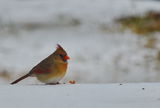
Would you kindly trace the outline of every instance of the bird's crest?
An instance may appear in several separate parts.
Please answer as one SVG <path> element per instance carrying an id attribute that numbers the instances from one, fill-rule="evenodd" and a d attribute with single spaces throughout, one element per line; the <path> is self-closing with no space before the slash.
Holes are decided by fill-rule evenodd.
<path id="1" fill-rule="evenodd" d="M 57 49 L 64 49 L 60 46 L 62 45 L 57 44 Z"/>
<path id="2" fill-rule="evenodd" d="M 57 44 L 57 48 L 55 52 L 55 53 L 60 54 L 66 54 L 67 55 L 66 51 L 60 46 L 62 45 Z"/>

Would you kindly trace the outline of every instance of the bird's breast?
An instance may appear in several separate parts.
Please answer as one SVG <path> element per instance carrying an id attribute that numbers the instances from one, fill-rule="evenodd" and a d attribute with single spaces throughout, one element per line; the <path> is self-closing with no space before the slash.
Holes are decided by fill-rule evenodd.
<path id="1" fill-rule="evenodd" d="M 48 69 L 50 72 L 48 72 L 45 74 L 38 74 L 37 76 L 38 80 L 42 81 L 40 82 L 49 83 L 56 83 L 62 79 L 65 75 L 67 70 L 67 64 L 54 64 L 56 65 L 52 66 Z"/>

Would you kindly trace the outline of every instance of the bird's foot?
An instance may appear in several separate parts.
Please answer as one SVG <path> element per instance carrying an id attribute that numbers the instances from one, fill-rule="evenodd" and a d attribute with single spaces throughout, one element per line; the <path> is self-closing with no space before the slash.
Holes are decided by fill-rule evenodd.
<path id="1" fill-rule="evenodd" d="M 46 83 L 46 85 L 56 85 L 61 83 L 58 82 L 56 83 Z"/>

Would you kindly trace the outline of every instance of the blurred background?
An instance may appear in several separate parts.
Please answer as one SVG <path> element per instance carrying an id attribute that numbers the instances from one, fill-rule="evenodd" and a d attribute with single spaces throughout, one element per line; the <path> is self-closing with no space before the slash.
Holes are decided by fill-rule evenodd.
<path id="1" fill-rule="evenodd" d="M 28 72 L 34 66 L 53 52 L 55 51 L 57 42 L 58 43 L 63 46 L 67 51 L 70 57 L 68 73 L 62 81 L 63 82 L 67 82 L 70 80 L 74 80 L 78 83 L 116 83 L 139 82 L 160 82 L 160 6 L 160 1 L 156 0 L 11 0 L 0 0 L 0 84 L 7 84 Z M 22 84 L 36 84 L 41 83 L 35 79 L 37 78 L 28 78 L 19 83 Z"/>

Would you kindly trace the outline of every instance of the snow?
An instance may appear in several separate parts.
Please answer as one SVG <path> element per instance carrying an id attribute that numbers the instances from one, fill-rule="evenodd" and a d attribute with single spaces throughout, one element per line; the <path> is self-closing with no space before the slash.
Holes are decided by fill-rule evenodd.
<path id="1" fill-rule="evenodd" d="M 34 107 L 43 108 L 54 108 L 52 107 L 59 108 L 107 108 L 159 108 L 160 106 L 160 83 L 132 83 L 128 84 L 126 83 L 121 85 L 119 84 L 77 84 L 71 85 L 67 84 L 63 85 L 0 85 L 0 105 L 4 108 L 36 108 Z"/>

